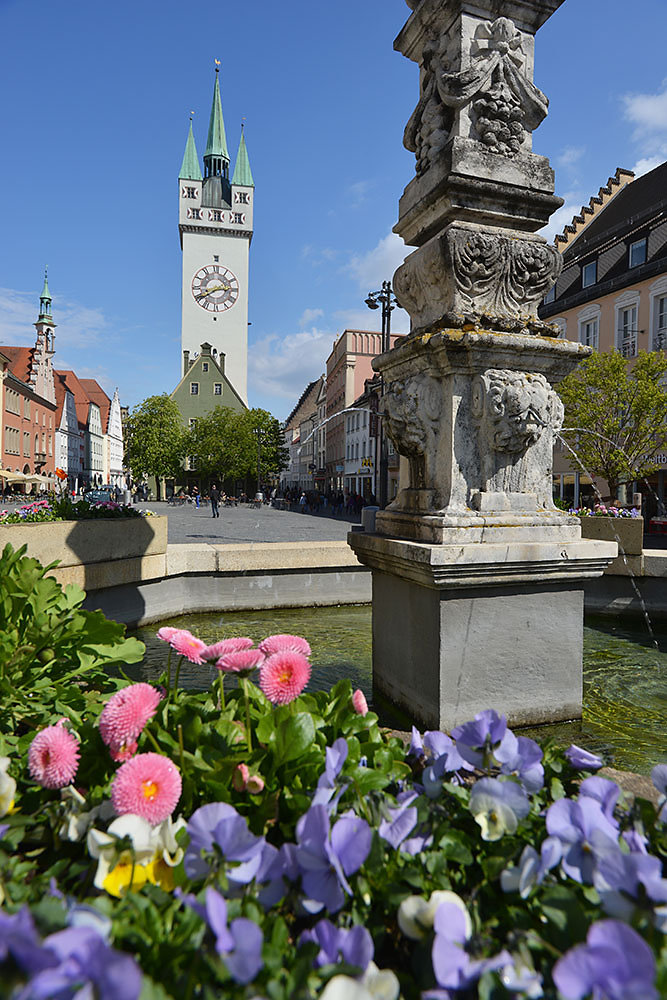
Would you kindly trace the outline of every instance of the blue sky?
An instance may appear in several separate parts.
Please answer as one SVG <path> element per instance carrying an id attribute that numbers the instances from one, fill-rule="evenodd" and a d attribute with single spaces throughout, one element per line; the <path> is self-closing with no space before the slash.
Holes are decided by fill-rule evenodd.
<path id="1" fill-rule="evenodd" d="M 177 384 L 180 360 L 181 261 L 177 227 L 179 170 L 192 108 L 198 149 L 204 150 L 216 58 L 222 62 L 221 84 L 228 143 L 234 160 L 243 117 L 256 188 L 255 231 L 251 252 L 249 400 L 284 418 L 309 380 L 319 377 L 336 334 L 347 326 L 371 329 L 379 317 L 364 306 L 366 293 L 392 274 L 407 252 L 392 232 L 399 197 L 413 174 L 413 156 L 402 148 L 402 131 L 418 97 L 417 67 L 393 50 L 393 41 L 410 11 L 403 0 L 260 0 L 192 6 L 167 0 L 56 0 L 0 0 L 2 119 L 0 281 L 0 343 L 31 344 L 45 264 L 53 297 L 58 365 L 98 379 L 110 393 L 116 385 L 128 406 Z M 567 0 L 537 35 L 536 82 L 552 101 L 549 118 L 534 134 L 534 151 L 550 156 L 565 205 L 549 230 L 556 233 L 619 166 L 643 171 L 667 158 L 667 72 L 664 68 L 667 4 L 658 0 Z"/>

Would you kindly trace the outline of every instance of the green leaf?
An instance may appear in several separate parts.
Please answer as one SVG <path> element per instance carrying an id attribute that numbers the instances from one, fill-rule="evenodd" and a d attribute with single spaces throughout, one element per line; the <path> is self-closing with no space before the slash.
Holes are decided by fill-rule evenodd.
<path id="1" fill-rule="evenodd" d="M 300 712 L 283 721 L 276 729 L 276 758 L 278 762 L 285 763 L 301 756 L 312 744 L 315 739 L 315 728 L 312 718 L 309 713 Z"/>

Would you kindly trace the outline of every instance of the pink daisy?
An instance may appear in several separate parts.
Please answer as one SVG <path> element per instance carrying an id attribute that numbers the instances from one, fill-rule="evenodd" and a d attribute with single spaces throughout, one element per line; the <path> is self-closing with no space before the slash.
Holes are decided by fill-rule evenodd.
<path id="1" fill-rule="evenodd" d="M 251 648 L 254 644 L 252 639 L 245 637 L 235 637 L 222 640 L 204 649 L 201 654 L 206 661 L 213 661 L 228 653 L 244 650 Z"/>
<path id="2" fill-rule="evenodd" d="M 278 652 L 291 651 L 296 652 L 305 657 L 311 656 L 311 648 L 308 642 L 303 638 L 298 636 L 287 634 L 276 634 L 266 638 L 259 644 L 258 648 L 268 656 Z"/>
<path id="3" fill-rule="evenodd" d="M 220 658 L 216 663 L 216 667 L 223 672 L 243 673 L 248 672 L 262 665 L 266 659 L 264 653 L 254 650 L 239 650 L 235 652 L 230 652 Z"/>
<path id="4" fill-rule="evenodd" d="M 310 664 L 304 656 L 297 652 L 287 650 L 275 653 L 267 658 L 260 669 L 260 686 L 265 695 L 272 703 L 282 705 L 290 703 L 301 693 L 310 678 L 311 670 Z"/>
<path id="5" fill-rule="evenodd" d="M 79 752 L 77 739 L 65 726 L 66 719 L 61 719 L 56 725 L 47 727 L 37 734 L 31 744 L 28 755 L 29 770 L 32 777 L 42 786 L 49 789 L 58 789 L 69 785 L 73 780 L 78 768 Z"/>
<path id="6" fill-rule="evenodd" d="M 161 627 L 157 633 L 157 637 L 163 641 L 167 642 L 171 642 L 172 637 L 180 631 L 182 631 L 178 629 L 173 627 Z"/>
<path id="7" fill-rule="evenodd" d="M 179 771 L 169 759 L 156 753 L 151 752 L 137 755 L 119 767 L 112 782 L 111 793 L 112 804 L 117 815 L 129 813 L 140 816 L 153 825 L 158 825 L 171 815 L 181 795 L 182 783 Z"/>
<path id="8" fill-rule="evenodd" d="M 107 702 L 99 718 L 100 733 L 105 744 L 109 746 L 111 755 L 114 760 L 128 760 L 136 751 L 138 737 L 149 720 L 154 716 L 161 698 L 160 693 L 148 683 L 136 683 L 118 691 Z"/>
<path id="9" fill-rule="evenodd" d="M 355 711 L 364 717 L 369 711 L 367 700 L 362 690 L 357 688 L 352 695 L 352 704 Z"/>
<path id="10" fill-rule="evenodd" d="M 203 651 L 207 648 L 205 643 L 193 635 L 187 630 L 176 630 L 169 640 L 171 646 L 178 654 L 184 656 L 191 662 L 198 664 L 203 664 L 205 660 L 202 655 Z"/>

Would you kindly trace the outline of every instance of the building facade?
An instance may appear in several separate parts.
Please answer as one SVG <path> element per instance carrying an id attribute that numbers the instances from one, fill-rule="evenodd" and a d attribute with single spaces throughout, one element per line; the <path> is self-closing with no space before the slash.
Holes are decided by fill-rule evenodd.
<path id="1" fill-rule="evenodd" d="M 560 336 L 604 352 L 616 349 L 631 361 L 641 350 L 654 351 L 667 349 L 667 162 L 636 179 L 630 171 L 619 169 L 555 240 L 563 256 L 563 269 L 556 285 L 546 297 L 540 309 L 540 317 L 556 325 Z M 554 452 L 554 469 L 557 491 L 565 498 L 578 503 L 581 489 L 592 492 L 591 478 L 575 471 L 562 444 Z M 664 496 L 664 474 L 659 474 L 652 485 Z M 667 465 L 667 456 L 657 455 L 657 462 Z M 596 488 L 605 492 L 606 484 L 596 483 Z"/>
<path id="2" fill-rule="evenodd" d="M 182 357 L 196 358 L 202 342 L 210 343 L 213 358 L 224 354 L 227 377 L 241 401 L 247 406 L 247 345 L 248 323 L 249 249 L 253 234 L 254 186 L 244 135 L 242 130 L 234 171 L 230 180 L 230 163 L 216 66 L 213 100 L 202 172 L 196 148 L 191 122 L 179 178 L 179 229 L 182 252 L 182 310 L 181 341 Z"/>
<path id="3" fill-rule="evenodd" d="M 364 393 L 366 381 L 373 378 L 372 359 L 382 352 L 382 333 L 370 331 L 345 330 L 335 342 L 326 364 L 327 395 L 326 400 L 327 419 L 326 446 L 326 478 L 328 490 L 335 492 L 344 491 L 346 474 L 347 450 L 346 436 L 347 428 L 344 411 L 353 406 L 355 401 Z M 392 334 L 390 347 L 394 347 L 403 337 L 399 334 Z M 389 493 L 390 498 L 395 494 Z"/>
<path id="4" fill-rule="evenodd" d="M 288 453 L 288 464 L 281 474 L 282 487 L 294 490 L 309 491 L 316 488 L 316 477 L 317 429 L 319 425 L 318 408 L 318 401 L 321 397 L 325 380 L 323 374 L 320 378 L 309 383 L 285 422 L 284 429 L 284 443 Z"/>

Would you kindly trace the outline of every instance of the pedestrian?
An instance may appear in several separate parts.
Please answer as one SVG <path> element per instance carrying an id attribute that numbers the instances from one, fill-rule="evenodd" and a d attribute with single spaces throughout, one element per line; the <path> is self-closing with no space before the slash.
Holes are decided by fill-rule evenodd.
<path id="1" fill-rule="evenodd" d="M 195 501 L 196 507 L 199 508 L 200 506 L 200 494 L 198 489 L 195 485 L 192 490 L 192 496 Z"/>
<path id="2" fill-rule="evenodd" d="M 307 505 L 307 498 L 305 492 L 302 492 L 299 501 L 299 506 L 301 513 L 305 513 Z"/>
<path id="3" fill-rule="evenodd" d="M 210 498 L 212 513 L 212 517 L 219 517 L 219 508 L 218 510 L 220 495 L 216 484 L 214 483 L 211 487 L 210 494 Z"/>

